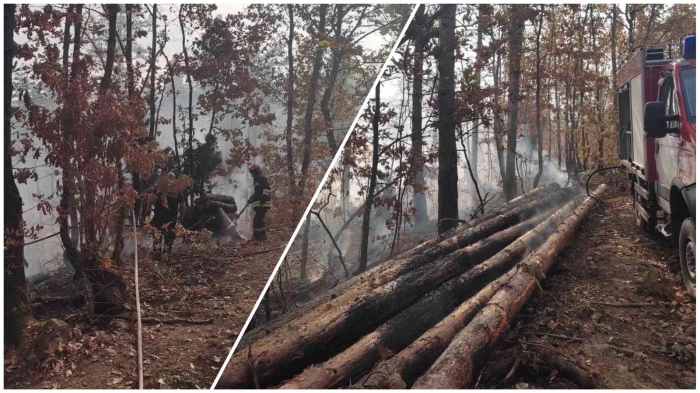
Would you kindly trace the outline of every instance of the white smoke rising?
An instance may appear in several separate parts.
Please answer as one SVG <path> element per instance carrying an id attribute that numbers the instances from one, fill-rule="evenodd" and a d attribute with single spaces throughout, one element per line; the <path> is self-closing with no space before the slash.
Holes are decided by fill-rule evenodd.
<path id="1" fill-rule="evenodd" d="M 521 169 L 520 175 L 526 183 L 532 185 L 538 170 L 539 160 L 538 161 L 537 149 L 533 144 L 530 138 L 524 135 L 520 135 L 517 142 L 516 149 L 516 153 L 521 156 L 517 159 Z M 552 160 L 548 151 L 543 150 L 543 173 L 538 185 L 543 185 L 551 183 L 557 183 L 561 185 L 565 184 L 568 178 L 567 174 L 563 171 L 559 170 L 557 164 Z"/>

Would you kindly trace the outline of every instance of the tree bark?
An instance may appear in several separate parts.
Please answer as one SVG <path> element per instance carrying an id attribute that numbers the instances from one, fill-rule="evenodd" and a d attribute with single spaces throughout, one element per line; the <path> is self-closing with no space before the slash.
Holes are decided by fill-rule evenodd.
<path id="1" fill-rule="evenodd" d="M 117 32 L 116 27 L 116 21 L 118 13 L 120 9 L 120 5 L 108 5 L 108 30 L 107 49 L 105 69 L 100 85 L 103 94 L 106 93 L 111 84 L 116 52 L 116 36 Z"/>
<path id="2" fill-rule="evenodd" d="M 289 35 L 287 41 L 288 71 L 287 92 L 287 108 L 286 131 L 286 154 L 287 174 L 289 182 L 289 189 L 290 195 L 297 195 L 296 188 L 294 162 L 293 129 L 294 107 L 294 55 L 293 51 L 294 29 L 294 8 L 293 4 L 288 4 L 289 28 Z M 293 209 L 293 214 L 296 214 L 296 209 Z"/>
<path id="3" fill-rule="evenodd" d="M 134 85 L 134 78 L 132 58 L 132 16 L 133 4 L 126 4 L 126 37 L 125 54 L 127 70 L 127 98 L 130 105 L 132 104 Z M 124 244 L 123 237 L 124 221 L 126 217 L 127 210 L 127 206 L 120 206 L 116 216 L 114 249 L 112 259 L 116 265 L 120 265 L 121 261 L 121 256 Z M 118 172 L 118 186 L 120 190 L 124 187 L 124 177 L 122 167 L 122 160 L 121 153 L 117 160 L 116 164 Z M 120 141 L 120 151 L 123 147 L 123 142 Z"/>
<path id="4" fill-rule="evenodd" d="M 156 116 L 155 105 L 155 86 L 156 64 L 156 55 L 157 51 L 156 47 L 157 43 L 157 4 L 153 4 L 152 13 L 152 35 L 150 67 L 151 70 L 150 75 L 149 109 L 150 114 L 149 129 L 149 136 L 153 138 L 155 135 Z M 183 48 L 184 46 L 184 34 L 183 32 Z"/>
<path id="5" fill-rule="evenodd" d="M 300 269 L 300 279 L 304 282 L 307 278 L 307 270 L 308 252 L 309 236 L 311 219 L 308 215 L 304 224 L 304 228 L 302 240 L 301 260 Z"/>
<path id="6" fill-rule="evenodd" d="M 558 165 L 558 169 L 561 170 L 562 168 L 562 158 L 561 139 L 560 116 L 560 109 L 559 92 L 558 79 L 555 79 L 555 99 L 556 113 L 557 133 L 556 131 L 557 139 L 557 147 Z"/>
<path id="7" fill-rule="evenodd" d="M 464 273 L 445 282 L 436 289 L 422 297 L 375 330 L 362 338 L 346 350 L 320 365 L 312 367 L 283 384 L 280 388 L 307 389 L 320 389 L 334 387 L 365 370 L 382 358 L 378 348 L 385 348 L 393 352 L 398 352 L 447 315 L 467 298 L 512 267 L 516 261 L 530 247 L 544 240 L 547 231 L 538 232 L 518 243 L 519 247 L 508 252 L 500 252 L 505 258 L 477 263 L 498 253 L 500 249 L 506 247 L 545 219 L 550 212 L 546 211 L 529 220 L 499 232 L 482 241 L 448 255 L 444 259 L 453 259 L 462 270 L 465 266 L 469 269 Z M 547 220 L 550 224 L 544 227 L 553 229 L 575 207 L 575 203 L 570 203 L 567 211 L 552 216 Z"/>
<path id="8" fill-rule="evenodd" d="M 304 121 L 304 146 L 301 170 L 298 188 L 298 196 L 303 199 L 304 195 L 308 172 L 310 167 L 311 159 L 311 153 L 313 138 L 313 131 L 312 124 L 313 116 L 321 70 L 323 57 L 323 49 L 317 46 L 314 56 L 309 91 L 308 91 Z M 325 35 L 326 14 L 328 6 L 326 3 L 319 5 L 318 39 L 322 39 Z"/>
<path id="9" fill-rule="evenodd" d="M 508 101 L 509 110 L 508 119 L 508 132 L 506 156 L 506 175 L 503 187 L 506 200 L 510 200 L 517 196 L 517 187 L 515 169 L 515 159 L 518 123 L 518 109 L 520 96 L 521 61 L 523 49 L 524 23 L 523 14 L 526 13 L 526 6 L 522 5 L 510 5 L 508 8 L 510 19 L 510 26 L 508 32 L 508 66 L 509 70 Z"/>
<path id="10" fill-rule="evenodd" d="M 62 57 L 64 72 L 66 95 L 70 84 L 71 72 L 69 58 L 71 39 L 70 28 L 73 23 L 74 11 L 74 5 L 69 5 L 66 14 L 66 19 L 64 27 L 63 44 L 63 52 Z M 77 247 L 80 241 L 80 229 L 78 225 L 77 211 L 74 203 L 70 199 L 68 194 L 66 199 L 69 203 L 66 207 L 70 220 L 70 235 L 72 244 Z M 65 168 L 62 168 L 62 183 L 66 186 L 66 177 Z M 62 129 L 66 126 L 65 121 L 61 121 L 61 125 Z M 64 189 L 64 193 L 68 190 Z"/>
<path id="11" fill-rule="evenodd" d="M 478 196 L 477 203 L 482 204 L 481 197 L 479 193 L 479 178 L 478 169 L 479 165 L 478 158 L 479 132 L 479 119 L 475 116 L 472 122 L 472 126 L 470 142 L 469 173 L 473 181 L 474 188 Z M 489 8 L 488 4 L 479 4 L 478 9 L 477 31 L 476 54 L 477 58 L 476 63 L 481 64 L 481 53 L 483 46 L 483 34 L 487 27 L 484 20 Z M 479 89 L 481 89 L 481 65 L 475 65 L 475 79 Z"/>
<path id="12" fill-rule="evenodd" d="M 381 104 L 380 89 L 381 84 L 379 81 L 376 86 L 375 95 L 375 109 L 372 123 L 373 137 L 372 164 L 370 176 L 370 181 L 364 206 L 362 226 L 362 235 L 361 244 L 359 265 L 356 273 L 361 273 L 366 269 L 368 261 L 368 250 L 369 242 L 370 220 L 372 207 L 374 202 L 379 160 L 379 124 Z"/>
<path id="13" fill-rule="evenodd" d="M 428 33 L 424 30 L 428 27 L 425 26 L 427 19 L 425 12 L 425 6 L 421 4 L 416 11 L 414 19 L 411 23 L 415 25 L 415 37 L 414 62 L 412 92 L 411 131 L 411 141 L 412 145 L 411 152 L 411 170 L 415 175 L 415 183 L 421 187 L 425 187 L 423 147 L 423 124 L 422 109 L 423 87 L 423 74 L 424 54 L 428 40 Z M 414 186 L 413 199 L 414 206 L 416 210 L 415 217 L 415 224 L 419 225 L 428 221 L 427 206 L 424 190 L 420 189 L 416 191 Z"/>
<path id="14" fill-rule="evenodd" d="M 338 145 L 335 136 L 333 125 L 330 103 L 335 87 L 340 70 L 340 66 L 344 53 L 344 48 L 341 48 L 344 11 L 344 7 L 341 3 L 335 6 L 335 38 L 336 42 L 332 50 L 331 68 L 329 72 L 327 84 L 326 88 L 322 97 L 320 106 L 326 125 L 326 134 L 332 156 L 334 156 L 338 149 Z"/>
<path id="15" fill-rule="evenodd" d="M 558 254 L 567 246 L 568 240 L 572 237 L 583 220 L 596 205 L 606 186 L 602 185 L 588 198 L 561 224 L 553 235 L 535 251 L 519 264 L 519 269 L 514 277 L 503 287 L 494 296 L 464 329 L 460 331 L 444 352 L 425 374 L 419 378 L 413 386 L 414 389 L 446 388 L 460 388 L 470 385 L 476 370 L 478 356 L 495 344 L 533 291 L 538 286 L 538 282 L 555 262 Z"/>
<path id="16" fill-rule="evenodd" d="M 99 217 L 92 216 L 93 210 L 83 216 L 83 229 L 85 233 L 85 245 L 81 249 L 79 258 L 83 261 L 85 273 L 92 288 L 95 314 L 118 314 L 124 310 L 124 305 L 130 301 L 129 296 L 126 290 L 126 284 L 119 272 L 103 265 L 100 259 L 100 246 L 95 235 Z M 100 85 L 100 93 L 98 101 L 108 94 L 112 81 L 116 50 L 117 18 L 120 6 L 112 3 L 108 8 L 108 31 L 106 60 L 104 73 Z M 95 186 L 89 183 L 86 187 L 85 196 L 86 201 L 95 201 Z"/>
<path id="17" fill-rule="evenodd" d="M 16 5 L 4 4 L 4 148 L 4 228 L 5 234 L 4 245 L 4 344 L 19 347 L 23 344 L 23 335 L 25 326 L 30 315 L 25 274 L 24 243 L 24 223 L 22 215 L 22 207 L 23 203 L 13 173 L 11 148 L 12 144 L 11 130 L 13 82 L 12 77 L 14 54 L 14 34 Z"/>
<path id="18" fill-rule="evenodd" d="M 505 228 L 520 218 L 524 219 L 533 216 L 534 212 L 556 201 L 563 196 L 550 197 L 561 188 L 555 183 L 538 188 L 511 201 L 493 209 L 479 218 L 445 233 L 421 244 L 407 251 L 388 261 L 342 283 L 336 287 L 325 296 L 319 296 L 293 312 L 283 315 L 266 326 L 247 331 L 238 347 L 243 348 L 248 346 L 258 339 L 299 317 L 319 308 L 323 303 L 338 298 L 337 293 L 347 299 L 369 290 L 371 287 L 389 282 L 402 274 L 409 272 L 435 258 L 446 255 L 459 248 L 459 245 L 468 245 L 485 238 Z"/>
<path id="19" fill-rule="evenodd" d="M 537 225 L 532 220 L 518 225 L 474 244 L 466 248 L 432 261 L 417 270 L 400 276 L 393 281 L 377 287 L 356 297 L 349 302 L 334 307 L 315 320 L 295 324 L 294 337 L 289 337 L 293 341 L 297 341 L 296 332 L 300 332 L 299 339 L 301 346 L 294 348 L 283 344 L 284 347 L 273 351 L 261 346 L 252 347 L 258 365 L 265 364 L 271 367 L 263 370 L 259 366 L 256 372 L 260 386 L 266 385 L 265 379 L 274 384 L 284 373 L 294 375 L 313 362 L 313 356 L 325 357 L 375 329 L 379 325 L 429 292 L 494 254 L 525 231 Z M 282 386 L 292 388 L 299 388 L 305 384 Z M 318 386 L 311 383 L 309 387 Z M 290 357 L 296 358 L 290 361 Z"/>
<path id="20" fill-rule="evenodd" d="M 503 141 L 502 139 L 505 129 L 502 116 L 502 111 L 499 105 L 501 100 L 499 92 L 500 86 L 501 60 L 501 55 L 497 52 L 494 59 L 493 75 L 494 85 L 496 87 L 494 95 L 494 102 L 497 104 L 494 112 L 494 139 L 496 147 L 497 158 L 499 167 L 499 173 L 501 177 L 502 184 L 505 185 L 506 174 L 504 158 L 505 147 L 503 145 Z"/>
<path id="21" fill-rule="evenodd" d="M 438 233 L 443 233 L 456 226 L 459 215 L 458 208 L 458 186 L 457 157 L 454 110 L 455 82 L 454 70 L 455 66 L 455 41 L 456 5 L 440 5 L 440 55 L 437 60 L 439 79 L 438 99 L 439 135 L 438 160 L 439 164 L 438 177 Z"/>
<path id="22" fill-rule="evenodd" d="M 500 288 L 504 286 L 513 276 L 515 269 L 512 270 L 490 283 L 476 294 L 463 303 L 447 316 L 404 349 L 400 351 L 397 355 L 381 361 L 374 366 L 371 373 L 356 384 L 362 388 L 385 389 L 407 389 L 432 363 L 444 350 L 457 333 L 476 315 Z M 490 259 L 497 258 L 500 253 Z"/>
<path id="23" fill-rule="evenodd" d="M 613 108 L 612 115 L 615 120 L 614 124 L 618 125 L 618 115 L 619 111 L 618 102 L 618 96 L 616 92 L 617 53 L 617 22 L 618 8 L 616 4 L 612 4 L 611 36 L 611 75 L 610 79 L 611 83 L 611 88 L 613 92 Z M 618 155 L 622 157 L 622 152 L 620 151 L 619 138 L 613 138 L 617 147 Z"/>
<path id="24" fill-rule="evenodd" d="M 536 91 L 535 95 L 536 115 L 536 122 L 538 146 L 538 171 L 533 182 L 533 187 L 537 187 L 543 173 L 543 135 L 541 121 L 541 64 L 540 41 L 544 16 L 544 5 L 540 5 L 539 18 L 539 22 L 537 27 L 536 40 Z"/>
<path id="25" fill-rule="evenodd" d="M 476 280 L 476 277 L 484 277 L 488 281 L 511 268 L 508 273 L 492 282 L 477 294 L 457 308 L 445 318 L 422 335 L 416 340 L 411 340 L 410 345 L 397 354 L 394 358 L 388 359 L 377 365 L 373 370 L 382 372 L 371 375 L 364 383 L 373 386 L 384 388 L 390 383 L 400 380 L 404 386 L 410 386 L 419 375 L 423 374 L 440 355 L 456 335 L 500 288 L 502 288 L 517 271 L 517 268 L 511 269 L 517 260 L 521 259 L 529 251 L 543 243 L 548 236 L 556 229 L 558 225 L 576 209 L 577 201 L 571 201 L 534 228 L 510 244 L 491 258 L 462 275 L 459 279 L 460 284 L 471 286 L 483 280 Z M 548 216 L 546 211 L 543 215 Z"/>
<path id="26" fill-rule="evenodd" d="M 82 232 L 77 223 L 77 212 L 71 188 L 71 163 L 62 163 L 62 191 L 58 209 L 59 213 L 58 217 L 60 236 L 64 249 L 64 255 L 75 271 L 74 278 L 78 279 L 83 277 L 83 262 L 78 258 L 79 254 L 78 247 Z M 79 63 L 81 59 L 82 37 L 82 4 L 76 4 L 75 9 L 75 14 L 71 15 L 74 19 L 74 30 L 73 53 L 69 77 L 67 83 L 67 96 L 64 115 L 61 122 L 65 142 L 72 151 L 73 145 L 73 137 L 72 133 L 76 123 L 76 117 L 80 116 L 80 111 L 74 107 L 77 97 L 73 85 L 79 76 Z M 70 214 L 72 228 L 70 230 L 68 220 Z"/>
<path id="27" fill-rule="evenodd" d="M 173 137 L 175 158 L 178 174 L 179 175 L 181 171 L 181 166 L 180 161 L 179 150 L 178 146 L 179 142 L 177 134 L 177 123 L 176 119 L 177 107 L 177 94 L 174 79 L 174 71 L 171 63 L 166 55 L 164 55 L 170 76 L 171 89 L 172 93 L 173 100 L 172 104 L 173 116 L 173 120 L 172 124 L 173 128 Z"/>
<path id="28" fill-rule="evenodd" d="M 194 170 L 194 147 L 193 143 L 194 136 L 193 113 L 193 89 L 190 66 L 189 55 L 187 49 L 184 15 L 182 14 L 187 4 L 181 4 L 178 17 L 182 36 L 182 48 L 184 57 L 186 78 L 189 90 L 188 97 L 188 126 L 187 130 L 188 140 L 188 146 L 185 155 L 189 162 L 189 175 L 193 176 Z"/>
<path id="29" fill-rule="evenodd" d="M 337 290 L 331 300 L 316 307 L 288 324 L 287 328 L 271 332 L 250 345 L 248 350 L 240 350 L 234 355 L 222 376 L 218 388 L 251 387 L 248 352 L 252 353 L 256 367 L 257 380 L 261 386 L 271 385 L 297 374 L 316 357 L 321 349 L 326 354 L 334 348 L 340 348 L 385 321 L 395 313 L 444 282 L 460 274 L 466 269 L 496 253 L 508 244 L 488 239 L 472 244 L 468 249 L 454 252 L 468 245 L 463 243 L 464 237 L 445 240 L 435 249 L 413 258 L 409 257 L 394 263 L 388 262 L 371 271 L 353 286 L 342 291 Z M 570 197 L 565 190 L 561 190 L 534 203 L 538 206 L 555 206 Z M 496 230 L 491 224 L 489 234 L 494 234 L 509 226 Z M 517 223 L 523 215 L 523 209 L 514 216 Z M 493 221 L 502 223 L 505 217 L 501 215 Z M 532 212 L 534 216 L 540 209 L 536 208 Z M 290 337 L 289 328 L 296 333 Z M 406 268 L 412 263 L 416 265 L 411 269 Z M 421 263 L 414 262 L 422 259 Z M 547 205 L 546 198 L 551 205 Z"/>

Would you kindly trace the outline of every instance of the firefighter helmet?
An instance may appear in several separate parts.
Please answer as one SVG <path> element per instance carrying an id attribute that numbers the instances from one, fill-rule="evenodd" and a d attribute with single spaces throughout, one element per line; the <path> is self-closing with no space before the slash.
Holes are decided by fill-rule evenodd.
<path id="1" fill-rule="evenodd" d="M 251 173 L 253 173 L 261 171 L 261 170 L 260 166 L 253 164 L 248 167 L 248 171 Z"/>

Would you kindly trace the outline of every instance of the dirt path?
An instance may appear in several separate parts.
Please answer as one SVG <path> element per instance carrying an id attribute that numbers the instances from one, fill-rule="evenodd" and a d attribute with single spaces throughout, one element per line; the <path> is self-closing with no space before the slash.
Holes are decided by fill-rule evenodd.
<path id="1" fill-rule="evenodd" d="M 695 358 L 695 336 L 696 316 L 695 305 L 685 293 L 677 266 L 679 258 L 673 257 L 670 245 L 643 233 L 635 227 L 631 201 L 627 195 L 619 195 L 606 201 L 605 213 L 599 208 L 586 220 L 576 239 L 560 257 L 543 286 L 545 292 L 537 292 L 526 304 L 482 371 L 478 386 L 508 388 L 576 388 L 569 378 L 561 376 L 566 373 L 541 361 L 539 354 L 546 352 L 558 359 L 568 359 L 592 375 L 597 388 L 687 389 L 696 387 Z"/>
<path id="2" fill-rule="evenodd" d="M 165 262 L 140 261 L 142 317 L 163 320 L 175 319 L 201 323 L 145 323 L 143 329 L 144 361 L 144 383 L 146 388 L 197 388 L 208 389 L 212 383 L 278 260 L 289 235 L 271 232 L 268 241 L 261 245 L 207 247 L 198 251 L 176 252 Z M 86 306 L 78 310 L 68 308 L 39 318 L 33 329 L 35 336 L 41 328 L 40 324 L 51 317 L 66 321 L 74 333 L 61 347 L 54 359 L 47 360 L 25 359 L 15 353 L 5 353 L 5 387 L 13 388 L 137 388 L 135 323 L 129 320 L 117 319 L 96 322 Z M 71 285 L 69 276 L 53 277 L 52 292 L 58 287 Z M 40 296 L 55 296 L 54 293 L 41 293 Z M 126 277 L 134 277 L 130 271 Z"/>

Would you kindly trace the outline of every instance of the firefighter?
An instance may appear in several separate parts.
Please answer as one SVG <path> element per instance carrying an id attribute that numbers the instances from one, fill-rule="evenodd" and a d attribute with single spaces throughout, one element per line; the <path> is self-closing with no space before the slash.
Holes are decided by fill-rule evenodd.
<path id="1" fill-rule="evenodd" d="M 254 194 L 248 201 L 255 213 L 253 224 L 253 241 L 258 242 L 266 240 L 265 215 L 271 207 L 271 189 L 268 180 L 264 175 L 260 167 L 256 165 L 250 165 L 249 171 L 253 178 L 254 182 Z"/>
<path id="2" fill-rule="evenodd" d="M 179 205 L 184 202 L 183 193 L 174 194 L 160 189 L 160 187 L 156 187 L 156 195 L 157 199 L 154 202 L 153 210 L 154 214 L 152 219 L 150 225 L 157 229 L 160 233 L 155 236 L 154 241 L 154 249 L 155 251 L 163 240 L 165 244 L 166 252 L 170 252 L 176 237 L 174 230 L 178 220 Z M 174 179 L 174 174 L 168 172 L 169 181 Z"/>

